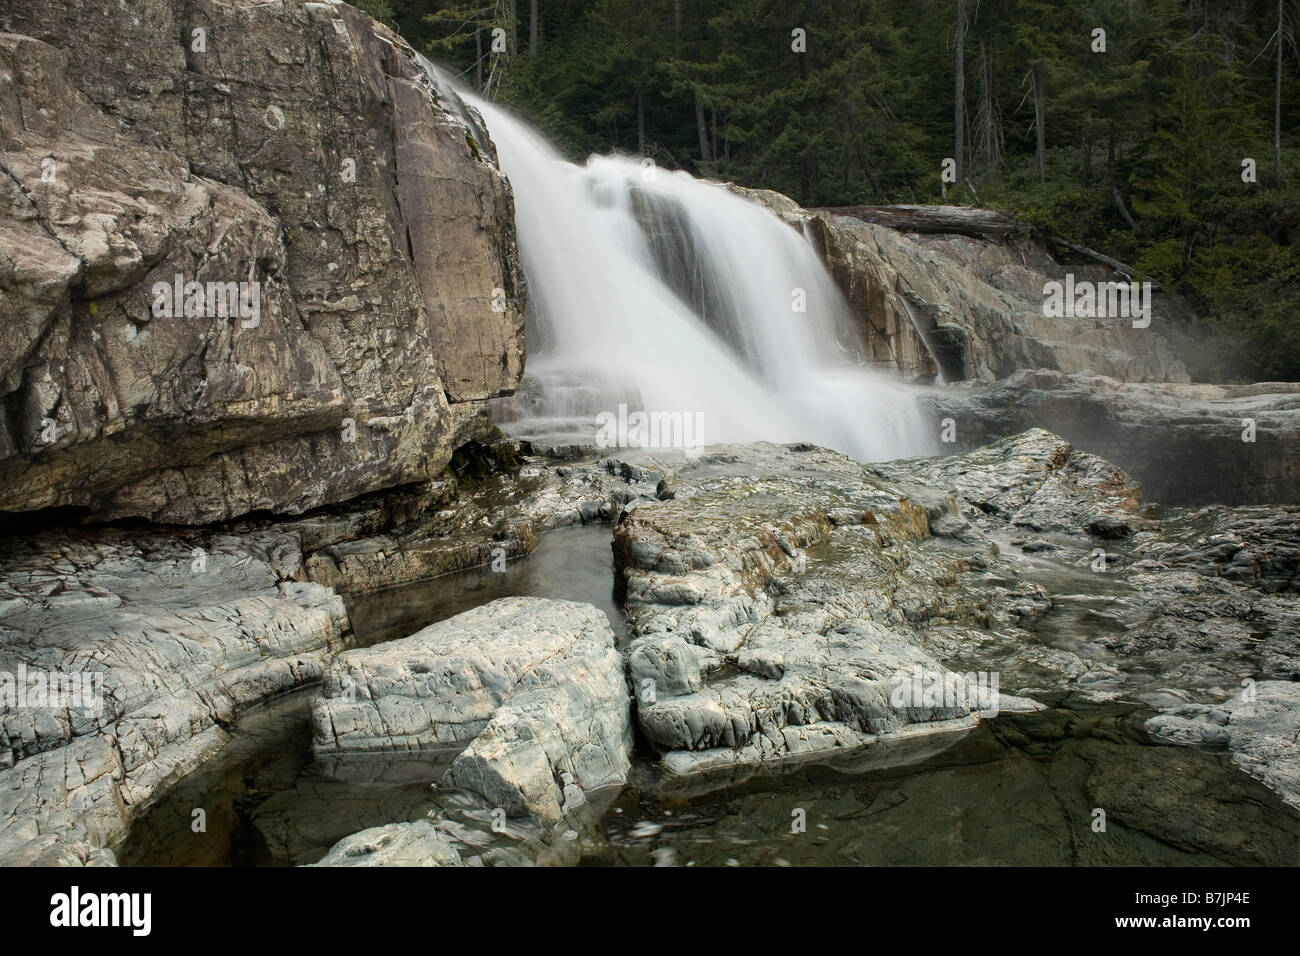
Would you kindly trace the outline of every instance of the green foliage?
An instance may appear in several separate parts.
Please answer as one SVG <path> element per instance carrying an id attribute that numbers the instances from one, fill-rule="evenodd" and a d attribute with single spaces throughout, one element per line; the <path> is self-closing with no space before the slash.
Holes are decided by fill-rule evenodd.
<path id="1" fill-rule="evenodd" d="M 531 44 L 531 0 L 363 0 L 359 5 L 394 25 L 432 57 L 491 87 L 488 94 L 517 110 L 575 160 L 610 149 L 653 156 L 660 165 L 784 192 L 807 206 L 943 201 L 1013 208 L 1032 227 L 1127 261 L 1188 298 L 1204 316 L 1209 339 L 1186 360 L 1200 377 L 1300 378 L 1300 329 L 1296 242 L 1300 224 L 1295 116 L 1300 94 L 1294 39 L 1300 0 L 967 0 L 964 184 L 940 184 L 940 163 L 953 152 L 956 0 L 538 0 L 537 45 Z M 1273 149 L 1279 1 L 1283 7 L 1281 102 L 1285 186 L 1276 185 Z M 1039 180 L 1033 73 L 1042 79 L 1045 182 Z M 489 53 L 491 30 L 504 29 L 511 39 L 507 53 Z M 1257 161 L 1258 183 L 1242 183 L 1240 162 L 1247 156 Z M 793 29 L 806 30 L 806 53 L 791 50 Z M 1095 28 L 1106 30 L 1106 52 L 1093 50 Z"/>
<path id="2" fill-rule="evenodd" d="M 353 5 L 377 20 L 391 27 L 395 25 L 393 19 L 394 13 L 391 0 L 353 0 Z"/>

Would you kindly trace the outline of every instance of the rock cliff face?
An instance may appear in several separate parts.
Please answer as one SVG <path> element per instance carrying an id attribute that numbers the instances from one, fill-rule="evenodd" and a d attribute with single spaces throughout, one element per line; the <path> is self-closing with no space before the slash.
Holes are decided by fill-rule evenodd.
<path id="1" fill-rule="evenodd" d="M 514 234 L 511 190 L 496 164 L 494 147 L 462 119 L 466 107 L 433 88 L 409 47 L 360 12 L 339 3 L 151 0 L 109 12 L 70 0 L 0 3 L 0 291 L 0 512 L 72 506 L 105 518 L 136 516 L 176 523 L 214 522 L 252 511 L 292 513 L 436 475 L 455 448 L 486 425 L 486 400 L 513 390 L 523 365 L 522 280 Z"/>
<path id="2" fill-rule="evenodd" d="M 1044 284 L 1073 273 L 1077 279 L 1100 283 L 1124 279 L 1104 267 L 1063 265 L 1054 260 L 1040 241 L 1009 236 L 992 239 L 953 233 L 922 234 L 824 210 L 805 210 L 780 193 L 730 187 L 767 207 L 814 240 L 857 321 L 865 359 L 893 366 L 907 378 L 925 381 L 996 380 L 1023 368 L 1046 368 L 1071 373 L 1087 371 L 1125 381 L 1189 381 L 1189 376 L 1168 342 L 1185 336 L 1186 308 L 1174 300 L 1154 292 L 1150 327 L 1134 328 L 1130 318 L 1044 317 Z M 958 221 L 966 218 L 954 209 L 950 218 Z"/>

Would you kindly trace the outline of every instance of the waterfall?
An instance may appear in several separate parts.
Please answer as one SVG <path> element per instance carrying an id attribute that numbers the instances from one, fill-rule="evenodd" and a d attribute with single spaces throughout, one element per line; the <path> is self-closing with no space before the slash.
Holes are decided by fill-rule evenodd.
<path id="1" fill-rule="evenodd" d="M 459 89 L 459 95 L 482 115 L 514 192 L 517 232 L 527 284 L 528 371 L 516 397 L 502 401 L 502 428 L 519 438 L 595 428 L 600 413 L 618 414 L 620 406 L 668 415 L 695 416 L 706 444 L 762 440 L 822 444 L 867 462 L 934 451 L 912 389 L 853 361 L 857 332 L 846 302 L 809 241 L 770 210 L 720 185 L 624 156 L 592 156 L 583 167 L 564 160 L 537 132 L 503 109 Z M 432 66 L 435 84 L 445 89 L 447 81 Z"/>

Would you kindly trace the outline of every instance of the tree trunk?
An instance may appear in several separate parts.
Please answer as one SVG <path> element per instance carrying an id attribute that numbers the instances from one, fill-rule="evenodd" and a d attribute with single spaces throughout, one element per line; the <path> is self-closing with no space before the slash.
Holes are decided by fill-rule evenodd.
<path id="1" fill-rule="evenodd" d="M 1037 166 L 1041 184 L 1045 182 L 1045 145 L 1043 72 L 1041 62 L 1036 62 L 1033 67 L 1032 74 L 1035 105 L 1036 151 Z"/>
<path id="2" fill-rule="evenodd" d="M 510 57 L 512 59 L 517 56 L 518 50 L 518 23 L 517 0 L 510 0 L 509 12 L 510 16 L 511 30 Z"/>
<path id="3" fill-rule="evenodd" d="M 1153 289 L 1162 291 L 1163 287 L 1150 276 L 1124 263 L 1085 247 L 1056 236 L 1050 234 L 1047 238 L 1049 242 L 1060 245 L 1072 251 L 1093 259 L 1128 277 L 1132 280 L 1138 279 L 1150 282 Z"/>
<path id="4" fill-rule="evenodd" d="M 695 109 L 699 142 L 702 162 L 709 162 L 712 158 L 706 124 L 703 101 L 698 86 L 695 90 Z"/>
<path id="5" fill-rule="evenodd" d="M 538 44 L 538 0 L 530 0 L 530 24 L 529 47 L 529 57 L 536 56 Z"/>
<path id="6" fill-rule="evenodd" d="M 857 206 L 823 207 L 817 211 L 859 219 L 865 222 L 878 224 L 900 231 L 936 234 L 951 233 L 979 237 L 1002 237 L 1027 230 L 1027 226 L 1018 220 L 1013 212 L 991 209 L 949 206 L 890 205 L 886 206 Z"/>
<path id="7" fill-rule="evenodd" d="M 1137 224 L 1127 208 L 1119 191 L 1114 172 L 1116 135 L 1112 124 L 1109 137 L 1107 171 L 1112 199 L 1121 216 L 1130 229 L 1137 230 Z"/>
<path id="8" fill-rule="evenodd" d="M 475 29 L 476 63 L 475 62 L 476 71 L 476 88 L 480 93 L 483 91 L 482 54 L 482 27 Z"/>
<path id="9" fill-rule="evenodd" d="M 1278 0 L 1277 56 L 1276 71 L 1275 104 L 1275 173 L 1276 185 L 1279 189 L 1283 184 L 1283 174 L 1281 150 L 1281 101 L 1284 40 L 1284 14 L 1285 0 Z"/>
<path id="10" fill-rule="evenodd" d="M 965 0 L 957 0 L 957 15 L 955 49 L 954 88 L 954 154 L 956 179 L 960 183 L 964 178 L 965 129 L 965 116 L 964 97 L 965 85 L 964 62 L 964 49 L 966 18 L 965 13 Z"/>
<path id="11" fill-rule="evenodd" d="M 992 172 L 996 170 L 1001 157 L 1003 139 L 995 96 L 992 69 L 992 59 L 982 38 L 979 45 L 980 64 L 979 68 L 980 86 L 977 111 L 972 130 L 972 159 L 981 171 Z"/>
<path id="12" fill-rule="evenodd" d="M 887 198 L 881 189 L 878 180 L 872 167 L 869 164 L 865 166 L 865 172 L 875 197 L 882 202 L 888 202 Z"/>

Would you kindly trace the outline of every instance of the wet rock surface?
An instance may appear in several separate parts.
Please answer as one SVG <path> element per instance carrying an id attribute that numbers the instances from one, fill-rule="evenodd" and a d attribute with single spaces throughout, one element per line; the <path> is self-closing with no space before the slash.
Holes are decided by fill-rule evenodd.
<path id="1" fill-rule="evenodd" d="M 1191 866 L 1218 864 L 1294 865 L 1300 861 L 1300 814 L 1233 765 L 1230 755 L 1205 748 L 1160 747 L 1142 730 L 1151 710 L 1130 704 L 1073 700 L 1029 714 L 1001 714 L 954 741 L 879 758 L 888 741 L 830 765 L 786 765 L 698 790 L 680 788 L 681 779 L 639 759 L 623 791 L 574 830 L 550 834 L 522 817 L 494 830 L 491 808 L 467 795 L 429 789 L 446 760 L 422 762 L 420 755 L 347 756 L 314 763 L 294 784 L 275 764 L 253 753 L 223 769 L 216 760 L 181 783 L 158 808 L 175 811 L 171 825 L 154 812 L 133 831 L 134 844 L 121 851 L 123 863 L 178 864 L 320 862 L 336 844 L 363 830 L 373 831 L 360 841 L 384 859 L 379 833 L 414 831 L 399 844 L 404 865 L 437 865 L 448 843 L 467 865 L 592 864 L 641 865 L 965 865 L 1136 865 Z M 211 794 L 227 790 L 257 805 L 235 829 L 223 832 Z M 193 834 L 189 814 L 197 804 L 209 807 L 209 833 Z M 264 754 L 292 753 L 292 734 L 254 748 Z M 298 733 L 307 742 L 309 691 L 300 693 Z M 428 824 L 437 831 L 436 850 L 418 853 Z M 1106 831 L 1093 830 L 1095 808 L 1107 811 Z M 804 816 L 802 833 L 792 826 L 797 810 Z M 350 861 L 365 866 L 368 852 Z"/>
<path id="2" fill-rule="evenodd" d="M 1240 773 L 1226 756 L 1199 749 L 1155 745 L 1142 730 L 1147 709 L 1126 704 L 1073 701 L 1032 713 L 1002 715 L 922 759 L 884 768 L 802 766 L 781 777 L 739 781 L 726 791 L 680 796 L 671 778 L 625 789 L 606 820 L 607 840 L 588 861 L 606 865 L 784 866 L 1051 865 L 1188 867 L 1231 864 L 1294 866 L 1300 861 L 1300 816 L 1261 784 Z M 1105 829 L 1093 826 L 1099 809 L 1105 811 Z"/>
<path id="3" fill-rule="evenodd" d="M 1055 739 L 1077 800 L 1106 807 L 1126 835 L 1117 849 L 1084 843 L 1057 810 L 1039 806 L 1027 854 L 1069 862 L 1273 861 L 1291 845 L 1286 829 L 1295 799 L 1293 688 L 1300 674 L 1295 507 L 1142 509 L 1138 486 L 1125 472 L 1047 432 L 1031 431 L 960 455 L 864 465 L 811 445 L 713 446 L 697 459 L 625 449 L 602 459 L 521 459 L 506 472 L 392 493 L 287 521 L 247 520 L 217 531 L 149 535 L 118 528 L 48 534 L 4 565 L 5 654 L 67 636 L 91 617 L 125 634 L 130 613 L 165 622 L 173 640 L 218 652 L 226 598 L 241 597 L 239 633 L 269 659 L 240 665 L 222 682 L 206 656 L 176 657 L 161 633 L 139 647 L 152 668 L 151 723 L 116 704 L 138 692 L 126 663 L 113 659 L 112 721 L 3 711 L 10 749 L 5 859 L 87 865 L 122 861 L 374 865 L 506 865 L 616 861 L 683 862 L 684 848 L 626 830 L 620 786 L 666 807 L 783 799 L 820 772 L 860 781 L 911 780 L 878 791 L 868 832 L 902 805 L 891 791 L 919 801 L 908 827 L 945 812 L 923 781 L 949 780 L 985 793 L 979 752 L 989 732 L 1027 754 Z M 599 542 L 559 547 L 546 573 L 603 575 L 601 605 L 513 596 L 458 574 L 430 581 L 431 570 L 480 565 L 503 529 L 528 525 L 543 548 L 572 534 Z M 321 603 L 337 621 L 339 597 L 313 582 L 313 557 L 380 539 L 439 559 L 360 562 L 348 614 L 380 614 L 378 646 L 337 656 L 351 637 L 346 616 L 322 646 L 298 651 L 296 632 Z M 326 674 L 313 719 L 305 690 L 288 736 L 272 734 L 246 754 L 231 721 L 253 703 Z M 1215 828 L 1229 797 L 1260 806 L 1272 834 L 1267 852 Z M 1074 732 L 1073 711 L 1140 705 L 1143 718 L 1127 730 Z M 1054 790 L 1014 759 L 998 798 L 1036 800 Z M 976 678 L 965 697 L 907 692 L 915 673 Z M 189 831 L 193 808 L 206 807 L 229 840 L 208 845 Z M 925 845 L 934 860 L 971 850 L 934 832 Z M 209 575 L 200 599 L 189 583 L 196 546 L 206 554 Z M 539 583 L 483 566 L 473 574 L 529 590 Z M 853 860 L 886 861 L 855 836 Z M 376 612 L 388 593 L 415 613 Z M 1171 780 L 1208 780 L 1181 798 Z M 511 553 L 510 570 L 539 559 Z M 612 563 L 603 521 L 614 520 Z M 629 760 L 635 718 L 641 745 Z M 568 594 L 548 580 L 547 597 Z M 1010 859 L 991 844 L 989 861 Z"/>
<path id="4" fill-rule="evenodd" d="M 998 582 L 999 562 L 990 552 L 965 545 L 954 554 L 931 548 L 930 515 L 970 525 L 964 510 L 983 515 L 972 499 L 1012 520 L 1051 517 L 1064 530 L 1078 532 L 1101 516 L 1122 515 L 1131 492 L 1120 473 L 1071 450 L 1057 438 L 1039 431 L 985 451 L 985 459 L 968 461 L 951 489 L 929 475 L 926 486 L 890 480 L 890 472 L 869 470 L 842 456 L 807 446 L 747 446 L 713 450 L 677 472 L 674 499 L 625 511 L 615 530 L 615 549 L 627 583 L 631 675 L 638 692 L 638 721 L 671 770 L 685 773 L 732 764 L 787 760 L 861 747 L 901 734 L 966 731 L 979 711 L 997 712 L 996 687 L 943 694 L 937 703 L 896 677 L 916 673 L 950 679 L 936 654 L 951 659 L 959 642 L 1027 644 L 1021 621 L 1045 613 L 1051 600 L 1032 582 Z M 1086 667 L 1073 656 L 1042 654 L 1032 662 L 1068 679 Z"/>
<path id="5" fill-rule="evenodd" d="M 443 776 L 447 787 L 475 792 L 511 816 L 529 815 L 553 826 L 585 800 L 585 793 L 624 782 L 632 743 L 626 684 L 606 615 L 590 605 L 530 598 L 504 598 L 432 625 L 410 637 L 343 655 L 330 666 L 312 716 L 316 749 L 321 752 L 367 753 L 465 746 Z"/>
<path id="6" fill-rule="evenodd" d="M 615 526 L 615 547 L 627 585 L 631 677 L 638 696 L 638 722 L 667 769 L 682 773 L 828 754 L 871 745 L 903 730 L 962 730 L 962 718 L 983 708 L 890 707 L 900 672 L 997 672 L 1004 710 L 1016 709 L 1021 696 L 1051 699 L 1063 692 L 1098 701 L 1129 695 L 1160 709 L 1229 699 L 1246 679 L 1293 680 L 1300 646 L 1296 624 L 1294 508 L 1206 509 L 1158 518 L 1141 510 L 1139 487 L 1124 471 L 1044 431 L 1031 431 L 962 455 L 862 466 L 818 448 L 763 445 L 713 448 L 695 462 L 678 461 L 672 470 L 673 499 L 629 507 Z M 1276 759 L 1275 749 L 1262 745 L 1263 760 Z"/>
<path id="7" fill-rule="evenodd" d="M 1300 807 L 1300 747 L 1296 744 L 1300 733 L 1300 682 L 1262 681 L 1249 686 L 1248 691 L 1219 705 L 1188 704 L 1170 713 L 1151 718 L 1146 728 L 1157 740 L 1213 748 L 1227 748 L 1236 764 L 1280 794 L 1291 806 Z"/>
<path id="8" fill-rule="evenodd" d="M 547 821 L 530 814 L 508 814 L 503 807 L 473 791 L 456 789 L 447 783 L 446 770 L 460 754 L 456 747 L 429 754 L 393 753 L 316 757 L 293 785 L 258 800 L 239 831 L 256 847 L 248 863 L 341 865 L 337 850 L 365 831 L 362 846 L 375 844 L 381 830 L 389 832 L 382 842 L 397 841 L 414 865 L 521 866 L 574 864 L 599 835 L 598 818 L 617 787 L 582 796 L 571 793 L 561 821 Z M 421 824 L 432 824 L 437 835 L 429 840 Z M 448 858 L 447 846 L 457 854 L 460 864 Z M 375 846 L 381 860 L 387 855 L 383 846 Z"/>
<path id="9" fill-rule="evenodd" d="M 457 481 L 454 476 L 282 521 L 262 519 L 232 522 L 219 531 L 160 531 L 93 527 L 5 539 L 5 558 L 0 563 L 0 671 L 15 676 L 20 666 L 46 671 L 99 674 L 105 695 L 103 712 L 0 705 L 0 778 L 5 788 L 5 858 L 88 860 L 89 850 L 116 842 L 154 798 L 197 767 L 220 756 L 230 742 L 225 729 L 239 712 L 286 690 L 320 679 L 331 655 L 354 639 L 344 603 L 331 588 L 346 585 L 354 605 L 367 596 L 467 568 L 502 569 L 536 547 L 538 529 L 577 526 L 611 516 L 626 500 L 652 494 L 656 477 L 609 462 L 568 465 L 535 460 L 478 481 Z M 588 607 L 608 632 L 605 615 Z"/>
<path id="10" fill-rule="evenodd" d="M 540 534 L 558 528 L 611 521 L 627 501 L 654 497 L 659 474 L 611 458 L 571 463 L 519 455 L 519 444 L 504 438 L 493 444 L 512 465 L 477 482 L 440 481 L 427 487 L 378 496 L 363 503 L 327 510 L 302 520 L 274 523 L 279 530 L 300 534 L 305 554 L 304 565 L 309 579 L 344 592 L 367 593 L 476 567 L 498 565 L 534 551 Z"/>
<path id="11" fill-rule="evenodd" d="M 437 786 L 461 748 L 414 752 L 312 756 L 311 704 L 319 692 L 315 686 L 287 694 L 246 712 L 231 729 L 230 743 L 171 790 L 135 822 L 116 854 L 123 865 L 281 866 L 320 863 L 335 845 L 364 830 L 402 832 L 401 824 L 431 823 L 438 829 L 435 845 L 449 843 L 466 865 L 532 865 L 538 862 L 574 862 L 594 829 L 592 821 L 603 800 L 598 794 L 554 831 L 529 817 L 505 817 L 478 795 Z M 427 841 L 402 839 L 403 858 L 424 866 L 435 863 L 421 851 Z M 387 842 L 365 838 L 379 859 L 388 859 Z M 344 861 L 346 865 L 375 865 L 368 852 Z M 203 809 L 206 827 L 198 832 L 193 826 L 195 809 Z M 570 826 L 583 827 L 583 840 L 579 841 Z"/>
<path id="12" fill-rule="evenodd" d="M 287 689 L 319 679 L 326 661 L 351 638 L 343 602 L 327 588 L 295 579 L 302 560 L 291 537 L 271 534 L 243 538 L 194 532 L 176 536 L 100 531 L 49 535 L 35 541 L 8 539 L 0 567 L 0 670 L 10 682 L 0 709 L 0 827 L 0 860 L 21 860 L 37 851 L 85 857 L 80 844 L 103 847 L 119 840 L 132 818 L 157 795 L 222 748 L 228 725 L 238 711 Z M 80 700 L 18 699 L 17 680 L 32 686 L 48 675 L 90 675 L 94 695 Z"/>

